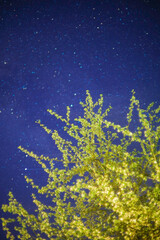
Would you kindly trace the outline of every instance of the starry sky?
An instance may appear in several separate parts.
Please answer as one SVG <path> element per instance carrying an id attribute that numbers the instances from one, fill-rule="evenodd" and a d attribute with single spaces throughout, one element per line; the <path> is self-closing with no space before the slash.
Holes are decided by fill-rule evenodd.
<path id="1" fill-rule="evenodd" d="M 27 209 L 31 209 L 31 189 L 23 178 L 25 174 L 35 179 L 36 183 L 43 184 L 45 177 L 42 170 L 33 160 L 16 148 L 20 145 L 40 155 L 59 156 L 57 149 L 51 139 L 35 121 L 39 119 L 50 128 L 55 129 L 63 136 L 63 125 L 46 111 L 49 108 L 62 115 L 66 115 L 66 106 L 70 106 L 72 119 L 83 113 L 79 101 L 84 101 L 86 96 L 86 90 L 89 90 L 95 102 L 101 93 L 104 97 L 104 109 L 111 105 L 113 109 L 110 114 L 110 118 L 113 122 L 124 124 L 132 89 L 136 91 L 136 96 L 140 101 L 142 108 L 153 101 L 160 105 L 160 2 L 156 0 L 36 0 L 2 0 L 0 4 L 0 145 L 0 205 L 7 203 L 7 193 L 12 190 L 15 196 Z M 6 238 L 0 229 L 0 240 Z M 0 212 L 1 216 L 5 214 Z"/>

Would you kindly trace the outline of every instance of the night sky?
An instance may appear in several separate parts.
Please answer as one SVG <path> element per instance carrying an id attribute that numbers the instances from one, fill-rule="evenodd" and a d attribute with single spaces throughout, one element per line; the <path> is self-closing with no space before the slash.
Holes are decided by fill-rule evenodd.
<path id="1" fill-rule="evenodd" d="M 101 93 L 104 97 L 104 110 L 111 104 L 113 108 L 110 114 L 110 119 L 117 123 L 124 124 L 132 89 L 136 91 L 136 96 L 140 101 L 142 109 L 153 101 L 160 103 L 160 0 L 133 0 L 129 1 L 121 0 L 22 0 L 2 0 L 0 4 L 0 146 L 0 205 L 8 202 L 8 192 L 12 191 L 14 195 L 28 210 L 32 209 L 31 188 L 24 180 L 25 174 L 35 179 L 36 183 L 42 185 L 46 178 L 43 172 L 34 160 L 17 149 L 19 145 L 40 155 L 55 157 L 60 155 L 51 138 L 35 121 L 41 119 L 42 123 L 53 129 L 57 129 L 62 136 L 67 137 L 63 132 L 63 125 L 46 111 L 51 109 L 64 116 L 66 112 L 66 106 L 70 106 L 72 119 L 82 114 L 82 109 L 78 103 L 86 98 L 86 89 L 90 92 L 95 102 Z M 0 229 L 0 240 L 6 239 Z M 5 215 L 0 211 L 1 217 Z"/>

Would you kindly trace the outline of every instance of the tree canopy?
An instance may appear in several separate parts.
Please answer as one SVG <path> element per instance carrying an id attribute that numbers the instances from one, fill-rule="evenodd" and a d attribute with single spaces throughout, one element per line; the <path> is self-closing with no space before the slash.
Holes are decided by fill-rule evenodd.
<path id="1" fill-rule="evenodd" d="M 40 156 L 20 146 L 19 149 L 26 154 L 33 158 L 40 164 L 47 175 L 47 182 L 41 187 L 35 184 L 34 180 L 25 175 L 26 182 L 37 190 L 37 194 L 32 194 L 33 203 L 35 204 L 35 213 L 31 214 L 17 201 L 12 192 L 9 193 L 9 203 L 2 206 L 3 211 L 11 213 L 12 217 L 6 219 L 1 217 L 3 230 L 7 232 L 7 238 L 12 240 L 17 239 L 27 240 L 32 239 L 40 240 L 44 239 L 75 240 L 82 240 L 107 240 L 114 239 L 118 240 L 159 239 L 160 233 L 160 128 L 159 124 L 160 120 L 160 106 L 156 108 L 153 102 L 146 109 L 142 109 L 139 102 L 135 97 L 135 93 L 133 89 L 128 112 L 126 118 L 126 126 L 122 126 L 106 120 L 111 108 L 110 106 L 104 111 L 102 110 L 103 104 L 103 95 L 94 103 L 89 91 L 85 91 L 87 95 L 84 103 L 80 102 L 85 114 L 76 118 L 71 123 L 70 116 L 70 108 L 67 107 L 66 117 L 62 117 L 52 110 L 46 110 L 52 115 L 61 121 L 65 123 L 64 129 L 73 141 L 64 139 L 56 130 L 53 131 L 43 124 L 40 120 L 36 121 L 48 134 L 50 134 L 58 149 L 62 154 L 62 159 L 40 155 Z M 47 205 L 38 197 L 41 195 L 51 199 L 51 204 Z M 132 132 L 131 124 L 134 125 L 133 118 L 135 110 L 137 111 L 137 123 Z M 54 163 L 59 161 L 63 164 L 63 168 L 59 169 L 55 167 Z M 13 226 L 18 235 L 15 237 L 9 227 Z"/>

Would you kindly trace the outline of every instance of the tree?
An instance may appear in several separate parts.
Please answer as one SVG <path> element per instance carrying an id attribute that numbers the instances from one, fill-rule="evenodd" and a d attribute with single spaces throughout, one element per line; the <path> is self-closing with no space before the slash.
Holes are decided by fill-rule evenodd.
<path id="1" fill-rule="evenodd" d="M 67 107 L 66 119 L 51 110 L 46 110 L 51 114 L 65 123 L 64 129 L 74 141 L 67 141 L 60 136 L 57 131 L 53 131 L 47 127 L 38 120 L 37 122 L 47 133 L 51 135 L 63 157 L 62 159 L 40 156 L 19 146 L 20 150 L 36 160 L 47 174 L 48 180 L 46 184 L 42 187 L 37 186 L 31 178 L 25 176 L 27 183 L 30 183 L 33 188 L 37 189 L 38 195 L 43 195 L 51 199 L 52 204 L 46 205 L 38 199 L 36 195 L 32 194 L 33 202 L 36 206 L 35 214 L 29 214 L 27 210 L 16 200 L 11 192 L 9 194 L 9 204 L 1 206 L 4 212 L 8 212 L 15 215 L 15 217 L 7 219 L 2 218 L 3 231 L 7 231 L 7 238 L 11 239 L 15 239 L 10 230 L 10 225 L 14 225 L 14 229 L 18 232 L 18 239 L 28 240 L 29 239 L 57 239 L 61 240 L 66 239 L 89 239 L 93 240 L 124 239 L 159 239 L 160 233 L 160 148 L 159 144 L 160 134 L 159 118 L 160 106 L 156 109 L 153 102 L 148 106 L 146 110 L 140 108 L 140 103 L 135 97 L 135 93 L 133 89 L 127 119 L 127 124 L 123 127 L 111 122 L 106 119 L 111 107 L 107 108 L 102 114 L 103 98 L 102 94 L 95 105 L 88 90 L 85 103 L 80 102 L 84 110 L 84 116 L 74 119 L 74 123 L 70 123 L 70 108 Z M 138 114 L 138 119 L 139 125 L 134 126 L 135 131 L 131 131 L 131 127 L 135 108 Z M 54 161 L 61 161 L 63 164 L 63 169 L 54 168 Z"/>

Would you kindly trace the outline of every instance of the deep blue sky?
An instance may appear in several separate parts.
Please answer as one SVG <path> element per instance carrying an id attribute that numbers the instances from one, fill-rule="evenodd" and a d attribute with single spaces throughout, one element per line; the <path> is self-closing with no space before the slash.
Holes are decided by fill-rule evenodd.
<path id="1" fill-rule="evenodd" d="M 68 104 L 71 108 L 71 116 L 75 117 L 82 113 L 78 102 L 85 99 L 86 90 L 89 90 L 94 100 L 102 93 L 104 97 L 104 108 L 108 108 L 110 103 L 113 107 L 110 118 L 114 121 L 122 123 L 125 118 L 132 88 L 136 90 L 136 96 L 140 101 L 142 108 L 154 100 L 160 105 L 160 4 L 158 0 L 135 0 L 129 1 L 119 0 L 33 0 L 2 0 L 0 4 L 0 145 L 0 205 L 7 202 L 7 195 L 10 190 L 14 193 L 15 197 L 29 209 L 31 205 L 29 196 L 31 192 L 24 179 L 26 173 L 37 180 L 37 183 L 43 184 L 44 178 L 43 174 L 34 161 L 26 156 L 16 148 L 20 145 L 38 154 L 53 156 L 59 155 L 50 137 L 34 122 L 40 118 L 44 124 L 53 129 L 58 129 L 63 136 L 62 129 L 59 121 L 52 117 L 46 110 L 50 108 L 64 115 Z M 0 240 L 6 239 L 1 231 Z"/>

